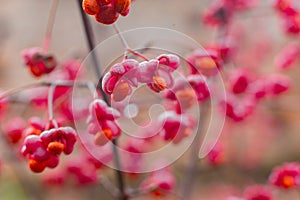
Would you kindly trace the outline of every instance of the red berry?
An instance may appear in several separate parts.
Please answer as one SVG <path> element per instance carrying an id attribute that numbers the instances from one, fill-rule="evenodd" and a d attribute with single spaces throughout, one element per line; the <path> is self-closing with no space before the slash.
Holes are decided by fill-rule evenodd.
<path id="1" fill-rule="evenodd" d="M 50 142 L 47 148 L 47 151 L 54 154 L 58 154 L 57 155 L 61 154 L 65 147 L 65 145 L 64 144 L 60 142 L 54 141 L 55 142 Z"/>
<path id="2" fill-rule="evenodd" d="M 109 6 L 105 6 L 101 7 L 99 11 L 95 16 L 96 21 L 98 21 L 100 23 L 108 25 L 113 23 L 118 19 L 119 15 L 120 14 L 116 12 L 114 8 L 115 7 Z"/>
<path id="3" fill-rule="evenodd" d="M 193 75 L 189 75 L 187 78 L 188 81 L 191 86 L 194 90 L 195 93 L 197 97 L 198 102 L 199 101 L 203 101 L 207 100 L 210 96 L 210 92 L 208 86 L 207 80 L 205 76 L 197 74 Z"/>
<path id="4" fill-rule="evenodd" d="M 272 74 L 274 75 L 270 75 L 267 79 L 268 92 L 273 95 L 278 95 L 286 91 L 290 88 L 290 79 L 287 77 L 283 75 L 279 74 Z"/>
<path id="5" fill-rule="evenodd" d="M 284 29 L 286 33 L 295 34 L 299 34 L 300 30 L 300 15 L 298 14 L 294 16 L 289 16 L 284 18 L 283 23 L 284 21 L 283 25 L 284 23 Z"/>
<path id="6" fill-rule="evenodd" d="M 245 92 L 249 84 L 249 76 L 245 71 L 241 70 L 236 70 L 231 74 L 229 82 L 230 86 L 231 89 L 233 93 L 237 94 Z"/>
<path id="7" fill-rule="evenodd" d="M 300 53 L 300 49 L 299 49 L 298 45 L 294 44 L 289 44 L 291 45 L 286 46 L 277 56 L 275 60 L 275 64 L 277 68 L 282 69 L 286 69 L 292 67 L 295 62 L 296 62 L 298 57 Z"/>
<path id="8" fill-rule="evenodd" d="M 283 14 L 287 15 L 288 16 L 294 15 L 297 14 L 297 10 L 294 8 L 293 7 L 290 0 L 276 0 L 274 4 L 274 8 Z"/>
<path id="9" fill-rule="evenodd" d="M 115 11 L 123 15 L 125 13 L 126 13 L 127 10 L 129 10 L 131 2 L 131 0 L 114 0 L 113 5 L 115 9 Z"/>
<path id="10" fill-rule="evenodd" d="M 32 159 L 33 160 L 29 160 L 28 165 L 31 170 L 36 173 L 40 173 L 43 172 L 46 167 L 46 166 L 44 162 L 40 162 L 36 160 Z"/>
<path id="11" fill-rule="evenodd" d="M 98 13 L 100 9 L 100 7 L 97 1 L 98 0 L 83 0 L 82 5 L 82 7 L 85 12 L 86 13 L 90 15 L 94 15 Z"/>
<path id="12" fill-rule="evenodd" d="M 98 0 L 98 3 L 101 5 L 107 5 L 111 3 L 113 1 L 111 0 Z"/>
<path id="13" fill-rule="evenodd" d="M 289 189 L 294 188 L 299 186 L 300 170 L 300 164 L 296 162 L 289 162 L 291 163 L 286 163 L 281 166 L 274 168 L 269 178 L 269 182 L 273 185 L 277 186 L 277 187 L 285 189 Z"/>
<path id="14" fill-rule="evenodd" d="M 22 137 L 23 133 L 23 131 L 26 127 L 26 125 L 23 119 L 19 118 L 15 118 L 11 120 L 10 120 L 5 127 L 5 131 L 10 142 L 14 144 L 18 142 Z"/>
<path id="15" fill-rule="evenodd" d="M 51 72 L 56 68 L 57 64 L 57 62 L 53 55 L 49 54 L 42 49 L 36 47 L 32 48 L 26 49 L 22 51 L 22 56 L 25 62 L 25 64 L 29 69 L 34 76 L 39 77 L 45 74 L 49 74 Z"/>
<path id="16" fill-rule="evenodd" d="M 267 92 L 267 86 L 265 80 L 261 79 L 259 79 L 255 81 L 250 84 L 249 85 L 247 91 L 248 92 L 253 95 L 253 97 L 257 100 L 261 99 L 266 96 Z"/>

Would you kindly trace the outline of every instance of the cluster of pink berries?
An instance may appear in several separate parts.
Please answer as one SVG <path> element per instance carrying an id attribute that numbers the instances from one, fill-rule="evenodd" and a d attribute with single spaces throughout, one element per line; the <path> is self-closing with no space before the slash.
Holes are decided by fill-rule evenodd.
<path id="1" fill-rule="evenodd" d="M 208 80 L 222 70 L 229 61 L 234 47 L 224 41 L 204 49 L 196 49 L 187 56 L 187 61 L 189 65 L 189 74 L 182 77 L 173 78 L 173 74 L 180 64 L 178 56 L 171 54 L 160 55 L 153 59 L 140 62 L 134 59 L 125 59 L 120 63 L 113 65 L 103 78 L 102 88 L 105 93 L 111 96 L 115 102 L 120 102 L 126 99 L 139 84 L 146 84 L 149 89 L 157 93 L 164 92 L 163 96 L 167 107 L 165 112 L 158 116 L 157 125 L 161 127 L 158 135 L 165 141 L 170 141 L 177 144 L 193 133 L 195 119 L 186 112 L 198 102 L 206 102 L 212 95 L 208 86 Z M 8 123 L 6 129 L 7 138 L 14 145 L 23 139 L 21 152 L 28 160 L 29 168 L 34 172 L 38 173 L 43 171 L 47 168 L 55 168 L 58 164 L 61 153 L 68 155 L 73 152 L 77 134 L 72 127 L 62 127 L 58 124 L 52 122 L 45 125 L 39 118 L 31 118 L 28 128 L 22 119 L 15 119 Z M 241 121 L 251 114 L 259 101 L 265 97 L 278 95 L 288 90 L 290 86 L 290 81 L 286 76 L 277 74 L 264 77 L 259 77 L 243 69 L 237 69 L 228 74 L 227 93 L 227 99 L 221 101 L 221 106 L 226 110 L 225 114 L 235 121 Z M 94 144 L 102 147 L 110 141 L 118 138 L 121 134 L 121 129 L 115 120 L 121 117 L 121 112 L 111 107 L 104 101 L 96 98 L 85 111 L 81 116 L 87 115 L 88 133 L 94 136 Z M 75 81 L 80 63 L 76 62 L 63 63 L 62 68 L 52 73 L 58 65 L 54 56 L 39 48 L 31 48 L 23 51 L 22 55 L 28 68 L 33 75 L 37 77 L 53 73 L 48 78 L 52 81 L 59 79 Z M 94 16 L 99 23 L 106 24 L 112 24 L 118 19 L 119 15 L 126 16 L 129 12 L 131 0 L 83 0 L 82 7 L 86 13 Z M 252 7 L 256 4 L 256 0 L 216 0 L 210 6 L 204 16 L 205 23 L 210 25 L 225 26 L 231 22 L 236 13 Z M 97 171 L 103 164 L 85 155 L 66 164 L 63 173 L 75 175 L 79 184 L 93 183 L 98 180 Z M 152 172 L 141 184 L 141 190 L 150 191 L 155 197 L 163 197 L 175 187 L 175 178 L 169 169 L 165 168 L 161 170 Z M 300 176 L 300 163 L 288 163 L 274 169 L 269 179 L 271 184 L 283 189 L 298 188 Z M 275 7 L 283 18 L 286 32 L 297 35 L 300 31 L 300 26 L 298 10 L 294 8 L 289 0 L 276 0 Z M 274 62 L 279 69 L 288 69 L 296 62 L 300 52 L 298 45 L 292 43 L 281 51 Z M 262 186 L 248 187 L 242 197 L 229 197 L 230 200 L 236 199 L 245 200 L 272 200 L 272 193 L 268 187 Z M 145 151 L 152 138 L 127 140 L 124 149 L 129 152 L 139 154 Z M 122 155 L 121 162 L 126 170 L 134 172 L 139 170 L 139 165 L 142 161 L 141 156 L 137 155 L 132 156 Z M 207 157 L 210 164 L 218 165 L 223 163 L 223 147 L 221 143 L 217 143 Z M 72 112 L 76 111 L 71 109 L 69 98 L 60 105 L 59 109 L 68 120 L 73 120 Z M 70 92 L 70 88 L 58 86 L 55 90 L 53 96 L 54 101 Z M 31 100 L 37 104 L 47 104 L 48 87 L 41 96 L 35 96 Z M 60 174 L 59 176 L 46 178 L 47 183 L 63 183 L 66 174 Z M 0 99 L 0 113 L 6 102 Z M 226 41 L 227 37 L 221 40 Z M 111 154 L 107 157 L 112 158 Z"/>
<path id="2" fill-rule="evenodd" d="M 267 95 L 271 96 L 276 96 L 281 94 L 287 91 L 290 87 L 290 81 L 288 77 L 280 74 L 275 74 L 260 78 L 254 78 L 248 71 L 237 69 L 230 74 L 229 81 L 227 96 L 227 99 L 222 102 L 226 109 L 226 115 L 232 119 L 236 121 L 240 121 L 244 119 L 253 112 L 259 100 L 263 99 Z"/>
<path id="3" fill-rule="evenodd" d="M 146 61 L 140 63 L 133 59 L 126 59 L 121 62 L 116 64 L 112 66 L 109 72 L 105 74 L 103 79 L 102 86 L 104 92 L 109 95 L 112 95 L 112 98 L 116 101 L 121 101 L 125 99 L 131 92 L 133 87 L 137 87 L 139 82 L 147 85 L 150 89 L 156 92 L 160 92 L 173 85 L 173 79 L 171 73 L 175 71 L 179 66 L 179 59 L 176 55 L 168 54 L 163 54 L 152 60 Z"/>
<path id="4" fill-rule="evenodd" d="M 89 115 L 88 120 L 87 118 L 88 128 L 88 132 L 93 135 L 94 135 L 94 141 L 96 145 L 104 146 L 106 143 L 113 139 L 115 139 L 120 136 L 121 132 L 121 130 L 117 123 L 114 121 L 121 116 L 120 115 L 119 111 L 115 110 L 115 109 L 108 106 L 104 101 L 100 99 L 96 99 L 90 104 Z"/>
<path id="5" fill-rule="evenodd" d="M 185 113 L 183 114 L 178 114 L 173 111 L 167 111 L 163 113 L 158 117 L 158 122 L 159 122 L 162 129 L 160 133 L 162 137 L 165 141 L 171 141 L 175 144 L 179 143 L 182 139 L 191 135 L 193 131 L 192 130 L 192 129 L 195 125 L 193 118 Z"/>
<path id="6" fill-rule="evenodd" d="M 191 74 L 186 76 L 186 78 L 179 77 L 175 79 L 175 82 L 173 86 L 170 90 L 166 91 L 164 95 L 166 99 L 171 101 L 175 105 L 175 109 L 177 113 L 181 113 L 195 105 L 196 102 L 203 102 L 210 98 L 210 92 L 208 86 L 207 79 L 204 75 L 198 74 Z"/>
<path id="7" fill-rule="evenodd" d="M 30 169 L 34 172 L 39 173 L 43 171 L 46 167 L 50 168 L 54 168 L 58 165 L 59 161 L 59 156 L 63 151 L 67 155 L 72 153 L 76 139 L 76 133 L 74 129 L 70 127 L 61 127 L 57 128 L 53 128 L 49 130 L 45 130 L 38 135 L 30 135 L 25 138 L 22 146 L 21 153 L 29 159 L 28 164 Z"/>
<path id="8" fill-rule="evenodd" d="M 131 0 L 83 0 L 82 4 L 83 10 L 84 10 L 86 14 L 93 15 L 94 15 L 97 22 L 104 24 L 111 24 L 115 22 L 118 19 L 119 15 L 126 16 L 129 14 L 130 7 L 131 3 Z"/>
<path id="9" fill-rule="evenodd" d="M 11 144 L 15 145 L 20 144 L 21 146 L 21 152 L 24 157 L 28 158 L 28 164 L 30 169 L 34 172 L 39 173 L 43 171 L 46 167 L 50 168 L 54 168 L 58 165 L 59 161 L 59 155 L 63 152 L 67 155 L 71 153 L 75 144 L 77 135 L 74 129 L 70 127 L 61 127 L 55 128 L 54 124 L 57 123 L 50 122 L 46 124 L 38 117 L 31 117 L 29 120 L 29 126 L 27 126 L 23 119 L 19 118 L 14 118 L 9 121 L 4 128 L 7 139 Z"/>

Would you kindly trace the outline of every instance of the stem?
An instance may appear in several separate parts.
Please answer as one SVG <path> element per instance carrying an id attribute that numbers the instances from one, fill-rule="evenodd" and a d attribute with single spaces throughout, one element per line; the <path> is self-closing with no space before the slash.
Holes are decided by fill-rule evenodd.
<path id="1" fill-rule="evenodd" d="M 127 49 L 127 52 L 129 52 L 136 56 L 141 58 L 145 60 L 145 61 L 149 61 L 149 59 L 147 57 L 140 53 L 136 51 L 131 49 Z"/>
<path id="2" fill-rule="evenodd" d="M 88 87 L 89 82 L 76 82 L 76 83 L 73 81 L 58 81 L 54 82 L 45 81 L 41 82 L 37 82 L 24 85 L 8 90 L 5 92 L 0 94 L 0 99 L 3 99 L 15 94 L 19 92 L 21 92 L 25 90 L 26 89 L 34 88 L 39 87 L 49 87 L 55 84 L 55 86 L 73 87 Z"/>
<path id="3" fill-rule="evenodd" d="M 47 51 L 49 47 L 52 36 L 52 33 L 54 25 L 56 14 L 59 2 L 59 0 L 53 0 L 49 15 L 47 24 L 47 28 L 44 42 L 43 47 L 44 50 Z"/>
<path id="4" fill-rule="evenodd" d="M 90 22 L 87 16 L 84 12 L 82 8 L 82 0 L 77 0 L 81 16 L 83 22 L 85 33 L 87 40 L 90 53 L 91 52 L 93 63 L 94 70 L 96 73 L 98 79 L 99 77 L 99 84 L 103 83 L 102 82 L 102 78 L 100 68 L 97 57 L 93 50 L 95 46 L 95 45 L 92 28 L 91 27 Z M 118 143 L 117 139 L 115 139 L 111 142 L 113 143 L 112 147 L 113 149 L 114 161 L 116 169 L 115 172 L 117 179 L 120 191 L 120 194 L 119 199 L 122 200 L 127 200 L 128 198 L 125 191 L 125 186 L 123 174 L 120 170 L 121 170 L 120 157 L 119 158 L 118 146 L 117 148 Z M 102 87 L 98 86 L 97 89 L 101 92 L 103 99 L 107 104 L 108 105 L 110 105 L 108 98 L 102 89 Z"/>
<path id="5" fill-rule="evenodd" d="M 102 73 L 100 69 L 100 66 L 97 56 L 93 50 L 94 50 L 95 44 L 94 35 L 92 29 L 91 24 L 87 16 L 82 8 L 82 0 L 77 0 L 82 20 L 84 27 L 85 35 L 87 40 L 88 46 L 88 48 L 92 56 L 93 68 L 97 76 L 98 79 L 99 77 L 99 84 L 101 85 L 97 86 L 97 88 L 100 92 L 104 101 L 108 103 L 109 101 L 108 97 L 106 95 L 102 89 L 101 87 L 102 79 Z"/>
<path id="6" fill-rule="evenodd" d="M 88 87 L 90 91 L 93 96 L 93 97 L 95 100 L 98 96 L 97 91 L 95 90 L 97 90 L 95 86 L 91 81 L 88 85 Z"/>
<path id="7" fill-rule="evenodd" d="M 111 142 L 113 143 L 113 151 L 115 167 L 116 167 L 115 171 L 118 182 L 118 186 L 121 194 L 120 195 L 119 199 L 122 200 L 127 200 L 130 198 L 127 195 L 125 191 L 125 186 L 123 174 L 121 170 L 121 166 L 119 153 L 118 148 L 118 141 L 119 140 L 115 139 Z"/>
<path id="8" fill-rule="evenodd" d="M 51 121 L 54 125 L 55 128 L 58 128 L 58 125 L 55 119 L 54 120 L 53 108 L 54 94 L 56 86 L 55 84 L 54 84 L 50 86 L 48 93 L 48 107 L 49 121 Z"/>
<path id="9" fill-rule="evenodd" d="M 115 31 L 119 37 L 122 43 L 124 48 L 125 48 L 125 51 L 124 56 L 126 60 L 128 57 L 128 53 L 130 53 L 147 61 L 149 61 L 149 59 L 147 57 L 140 53 L 134 50 L 129 47 L 128 43 L 121 32 L 117 24 L 115 23 L 114 22 L 113 27 Z"/>
<path id="10" fill-rule="evenodd" d="M 112 197 L 116 197 L 116 198 L 120 196 L 120 190 L 116 187 L 111 182 L 107 177 L 102 174 L 101 176 L 100 174 L 100 180 L 101 180 L 100 182 L 104 189 L 107 190 Z"/>
<path id="11" fill-rule="evenodd" d="M 130 49 L 130 48 L 128 44 L 123 35 L 122 35 L 118 26 L 115 22 L 113 25 L 113 27 L 115 31 L 119 37 L 126 51 L 128 50 L 126 49 Z"/>
<path id="12" fill-rule="evenodd" d="M 200 117 L 198 127 L 199 127 L 198 131 L 190 148 L 190 155 L 186 169 L 182 186 L 182 196 L 187 200 L 191 199 L 191 196 L 197 172 L 197 162 L 199 158 L 198 157 L 201 136 L 204 130 L 204 126 L 208 113 L 209 103 L 207 100 L 203 105 L 202 103 L 202 107 L 200 110 Z"/>

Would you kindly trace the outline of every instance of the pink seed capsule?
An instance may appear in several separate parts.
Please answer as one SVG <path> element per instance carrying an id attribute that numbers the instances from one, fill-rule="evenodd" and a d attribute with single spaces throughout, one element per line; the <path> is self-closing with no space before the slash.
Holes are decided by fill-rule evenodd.
<path id="1" fill-rule="evenodd" d="M 266 78 L 267 84 L 268 93 L 272 95 L 278 95 L 286 91 L 290 88 L 290 79 L 286 76 L 279 74 L 270 75 L 267 79 Z"/>
<path id="2" fill-rule="evenodd" d="M 279 69 L 283 69 L 281 70 L 287 69 L 292 67 L 295 62 L 296 62 L 298 57 L 300 53 L 300 49 L 299 49 L 298 45 L 292 44 L 287 46 L 277 55 L 277 56 L 275 60 L 275 66 Z"/>
<path id="3" fill-rule="evenodd" d="M 250 80 L 249 74 L 245 71 L 241 70 L 235 70 L 231 75 L 229 79 L 230 88 L 233 93 L 238 94 L 245 92 L 249 84 Z"/>

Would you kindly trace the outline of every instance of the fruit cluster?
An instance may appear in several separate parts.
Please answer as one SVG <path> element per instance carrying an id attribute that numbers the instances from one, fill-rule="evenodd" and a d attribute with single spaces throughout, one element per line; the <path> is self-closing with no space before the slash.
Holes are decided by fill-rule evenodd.
<path id="1" fill-rule="evenodd" d="M 121 130 L 115 121 L 115 119 L 119 118 L 120 117 L 120 113 L 116 110 L 115 109 L 108 106 L 104 101 L 100 99 L 96 99 L 90 104 L 89 115 L 88 120 L 87 118 L 88 128 L 88 132 L 93 135 L 94 135 L 94 140 L 95 144 L 100 146 L 104 145 L 108 142 L 113 139 L 116 139 L 121 134 Z"/>
<path id="2" fill-rule="evenodd" d="M 57 66 L 57 62 L 53 55 L 52 55 L 48 53 L 42 49 L 37 47 L 32 47 L 34 48 L 29 48 L 22 51 L 22 56 L 25 62 L 25 64 L 33 75 L 37 77 L 39 77 L 43 75 L 51 73 L 56 67 Z"/>
<path id="3" fill-rule="evenodd" d="M 147 85 L 150 89 L 158 93 L 173 85 L 173 79 L 171 73 L 175 71 L 179 66 L 179 57 L 175 55 L 169 54 L 162 54 L 156 58 L 148 61 L 144 61 L 140 63 L 133 59 L 126 59 L 121 62 L 116 64 L 112 66 L 109 72 L 105 74 L 103 79 L 102 86 L 104 92 L 109 95 L 112 95 L 112 98 L 116 101 L 121 101 L 125 99 L 131 92 L 133 87 L 137 87 L 139 82 Z"/>
<path id="4" fill-rule="evenodd" d="M 119 15 L 123 16 L 127 16 L 129 13 L 131 2 L 131 0 L 83 0 L 82 5 L 83 9 L 85 13 L 90 15 L 94 15 L 95 19 L 100 23 L 110 25 L 108 24 L 112 24 L 118 19 Z"/>
<path id="5" fill-rule="evenodd" d="M 43 172 L 46 167 L 50 168 L 54 168 L 58 165 L 59 161 L 59 156 L 63 151 L 67 155 L 72 153 L 76 139 L 76 133 L 74 129 L 70 127 L 60 127 L 58 128 L 53 128 L 49 130 L 46 130 L 40 133 L 40 135 L 30 135 L 25 138 L 22 147 L 21 152 L 24 156 L 28 157 L 29 161 L 28 164 L 30 169 L 34 172 L 38 173 Z"/>

